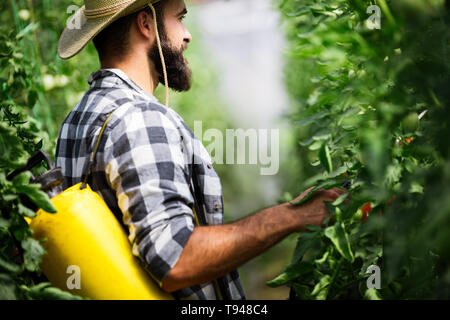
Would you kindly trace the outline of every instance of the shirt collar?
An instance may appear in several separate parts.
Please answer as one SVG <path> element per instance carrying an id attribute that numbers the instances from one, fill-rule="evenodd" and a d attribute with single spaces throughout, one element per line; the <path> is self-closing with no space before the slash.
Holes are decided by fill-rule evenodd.
<path id="1" fill-rule="evenodd" d="M 159 102 L 155 96 L 147 92 L 140 87 L 132 80 L 129 77 L 125 72 L 120 69 L 114 68 L 109 68 L 107 69 L 100 69 L 94 72 L 89 76 L 88 80 L 88 84 L 92 87 L 116 87 L 121 85 L 126 84 L 140 94 L 145 96 L 149 98 L 154 102 Z"/>

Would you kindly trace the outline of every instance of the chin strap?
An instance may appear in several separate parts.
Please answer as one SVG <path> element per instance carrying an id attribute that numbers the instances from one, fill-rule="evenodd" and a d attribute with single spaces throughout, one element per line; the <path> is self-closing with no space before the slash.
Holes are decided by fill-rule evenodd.
<path id="1" fill-rule="evenodd" d="M 169 104 L 169 93 L 168 80 L 166 67 L 163 53 L 160 40 L 157 23 L 155 10 L 151 2 L 148 5 L 152 11 L 153 15 L 156 39 L 161 60 L 164 78 L 165 92 L 166 95 L 165 100 L 165 105 L 168 106 Z"/>

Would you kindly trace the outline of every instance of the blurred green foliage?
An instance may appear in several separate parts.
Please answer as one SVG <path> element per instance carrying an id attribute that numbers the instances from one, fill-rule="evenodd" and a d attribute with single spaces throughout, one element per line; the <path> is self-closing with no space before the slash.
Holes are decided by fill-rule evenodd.
<path id="1" fill-rule="evenodd" d="M 280 276 L 269 282 L 270 286 L 288 285 L 292 290 L 292 299 L 412 299 L 449 298 L 450 276 L 449 255 L 450 201 L 448 197 L 450 160 L 448 143 L 450 114 L 450 62 L 449 58 L 450 40 L 449 18 L 450 2 L 442 0 L 376 0 L 277 0 L 289 44 L 286 60 L 286 85 L 292 100 L 290 118 L 295 126 L 299 163 L 310 164 L 299 170 L 303 175 L 286 182 L 296 193 L 312 185 L 319 187 L 347 186 L 352 197 L 350 201 L 339 201 L 327 204 L 336 222 L 300 235 L 291 262 Z M 371 274 L 366 272 L 369 265 L 379 265 L 382 283 L 380 290 L 368 289 L 366 281 Z M 374 12 L 367 9 L 376 4 L 380 14 L 380 29 L 370 27 Z"/>
<path id="2" fill-rule="evenodd" d="M 40 185 L 30 183 L 31 173 L 22 173 L 11 180 L 6 177 L 11 171 L 24 165 L 29 157 L 37 150 L 44 149 L 52 152 L 54 145 L 54 134 L 51 128 L 52 119 L 41 72 L 42 61 L 38 53 L 38 47 L 35 41 L 40 26 L 39 21 L 34 19 L 23 3 L 12 2 L 1 2 L 0 53 L 0 150 L 1 156 L 0 165 L 0 299 L 7 299 L 75 299 L 79 298 L 52 287 L 40 270 L 39 264 L 45 251 L 40 242 L 32 238 L 32 233 L 25 219 L 35 217 L 34 207 L 39 207 L 54 213 L 55 209 L 45 193 L 40 190 Z M 38 173 L 48 168 L 37 168 Z"/>

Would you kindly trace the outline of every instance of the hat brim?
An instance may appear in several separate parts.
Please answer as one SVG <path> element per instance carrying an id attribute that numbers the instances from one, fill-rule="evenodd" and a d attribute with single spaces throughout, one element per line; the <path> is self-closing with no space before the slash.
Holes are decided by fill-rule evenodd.
<path id="1" fill-rule="evenodd" d="M 115 14 L 94 19 L 86 19 L 84 12 L 85 6 L 82 7 L 68 20 L 67 25 L 61 35 L 58 42 L 58 56 L 63 59 L 68 59 L 74 56 L 82 50 L 89 42 L 92 39 L 110 24 L 121 17 L 125 16 L 145 7 L 148 4 L 157 2 L 160 0 L 136 0 L 125 6 Z"/>

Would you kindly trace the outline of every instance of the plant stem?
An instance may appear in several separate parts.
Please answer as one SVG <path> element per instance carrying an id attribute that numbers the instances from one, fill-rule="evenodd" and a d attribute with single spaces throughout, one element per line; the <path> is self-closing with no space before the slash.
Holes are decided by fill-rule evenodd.
<path id="1" fill-rule="evenodd" d="M 376 1 L 379 5 L 381 8 L 381 9 L 386 16 L 388 20 L 391 24 L 395 24 L 396 21 L 395 20 L 385 0 L 376 0 Z"/>
<path id="2" fill-rule="evenodd" d="M 330 282 L 329 288 L 328 289 L 328 293 L 332 292 L 331 291 L 331 289 L 336 279 L 336 278 L 340 271 L 342 263 L 343 263 L 344 259 L 345 258 L 341 257 L 338 262 L 335 269 L 331 279 Z"/>

